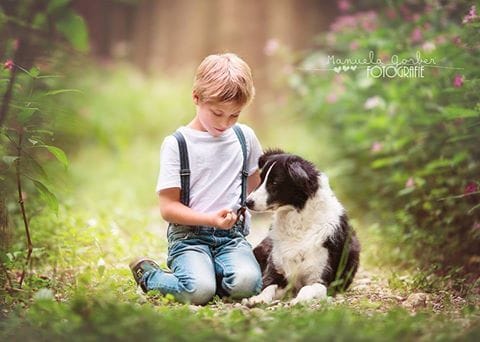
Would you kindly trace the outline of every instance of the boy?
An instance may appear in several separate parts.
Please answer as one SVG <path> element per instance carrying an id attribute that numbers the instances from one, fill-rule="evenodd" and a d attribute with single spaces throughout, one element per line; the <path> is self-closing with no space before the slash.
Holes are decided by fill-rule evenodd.
<path id="1" fill-rule="evenodd" d="M 144 291 L 153 290 L 173 294 L 178 301 L 200 305 L 209 302 L 215 294 L 240 299 L 257 294 L 261 288 L 261 272 L 250 245 L 245 238 L 248 233 L 250 221 L 249 213 L 245 211 L 245 197 L 260 184 L 257 161 L 262 152 L 261 147 L 252 129 L 245 125 L 235 125 L 242 110 L 252 99 L 255 91 L 250 69 L 246 63 L 234 53 L 207 56 L 197 69 L 192 94 L 197 116 L 186 126 L 180 127 L 174 135 L 166 137 L 161 147 L 160 170 L 157 186 L 161 215 L 169 224 L 167 236 L 169 244 L 167 264 L 173 273 L 165 272 L 151 259 L 143 258 L 133 261 L 130 266 L 135 279 Z"/>

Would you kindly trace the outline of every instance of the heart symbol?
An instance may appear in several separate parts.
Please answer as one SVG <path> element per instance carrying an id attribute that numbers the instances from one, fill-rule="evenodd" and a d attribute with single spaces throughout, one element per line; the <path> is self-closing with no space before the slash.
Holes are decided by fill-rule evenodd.
<path id="1" fill-rule="evenodd" d="M 357 69 L 357 65 L 354 65 L 349 68 L 353 71 Z"/>
<path id="2" fill-rule="evenodd" d="M 343 67 L 342 65 L 342 70 L 345 71 L 349 70 L 351 68 L 349 66 L 345 65 Z"/>
<path id="3" fill-rule="evenodd" d="M 335 67 L 333 68 L 334 72 L 339 73 L 341 71 L 341 67 Z"/>

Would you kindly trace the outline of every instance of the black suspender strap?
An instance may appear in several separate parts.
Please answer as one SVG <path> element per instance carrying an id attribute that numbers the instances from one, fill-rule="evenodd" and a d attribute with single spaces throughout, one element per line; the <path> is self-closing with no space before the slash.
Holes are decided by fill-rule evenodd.
<path id="1" fill-rule="evenodd" d="M 184 136 L 177 130 L 173 135 L 176 139 L 178 144 L 180 157 L 180 167 L 181 189 L 181 203 L 189 207 L 190 195 L 190 172 L 188 152 L 186 142 Z M 247 189 L 248 170 L 247 167 L 247 149 L 246 140 L 242 130 L 238 125 L 232 127 L 237 136 L 241 146 L 243 157 L 243 161 L 241 175 L 241 193 L 240 204 L 241 206 L 237 213 L 239 217 L 243 219 L 242 224 L 244 229 L 244 235 L 249 234 L 245 230 L 247 229 L 244 224 L 245 220 Z"/>
<path id="2" fill-rule="evenodd" d="M 179 150 L 180 156 L 180 167 L 181 189 L 181 203 L 185 205 L 185 206 L 189 206 L 190 194 L 190 173 L 188 153 L 185 139 L 183 135 L 178 131 L 173 134 L 176 139 L 178 143 Z"/>
<path id="3" fill-rule="evenodd" d="M 243 225 L 245 221 L 246 200 L 247 194 L 247 181 L 248 177 L 247 160 L 247 149 L 246 140 L 242 130 L 239 125 L 235 125 L 233 128 L 241 145 L 243 156 L 243 164 L 241 173 L 242 185 L 240 203 L 241 206 L 238 212 L 238 215 L 243 217 Z"/>

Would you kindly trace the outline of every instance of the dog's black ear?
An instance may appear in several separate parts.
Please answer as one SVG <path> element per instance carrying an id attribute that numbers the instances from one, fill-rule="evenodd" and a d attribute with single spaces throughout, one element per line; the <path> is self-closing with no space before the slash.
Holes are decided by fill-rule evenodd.
<path id="1" fill-rule="evenodd" d="M 258 161 L 258 165 L 260 169 L 265 165 L 269 158 L 275 155 L 282 154 L 286 153 L 283 150 L 279 149 L 268 149 L 266 150 L 265 150 L 263 155 L 261 156 L 260 157 Z"/>
<path id="2" fill-rule="evenodd" d="M 292 162 L 287 165 L 287 169 L 288 173 L 295 183 L 301 186 L 305 186 L 308 182 L 309 180 L 309 176 L 307 170 L 304 169 L 302 163 L 298 161 L 293 161 L 295 162 Z"/>

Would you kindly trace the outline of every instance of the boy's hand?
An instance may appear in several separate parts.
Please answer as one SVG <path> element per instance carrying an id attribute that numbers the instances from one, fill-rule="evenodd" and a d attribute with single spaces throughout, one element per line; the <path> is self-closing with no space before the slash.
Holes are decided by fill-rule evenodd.
<path id="1" fill-rule="evenodd" d="M 212 220 L 213 226 L 221 229 L 225 229 L 227 230 L 233 227 L 237 219 L 237 215 L 231 210 L 227 209 L 223 209 L 213 214 Z"/>

